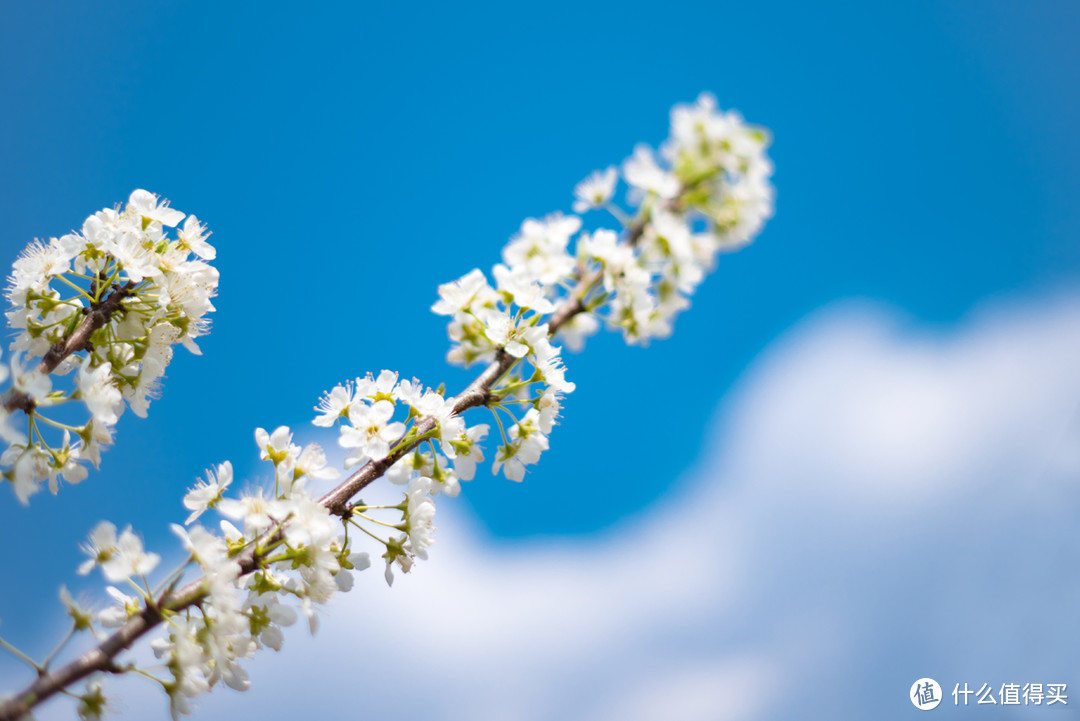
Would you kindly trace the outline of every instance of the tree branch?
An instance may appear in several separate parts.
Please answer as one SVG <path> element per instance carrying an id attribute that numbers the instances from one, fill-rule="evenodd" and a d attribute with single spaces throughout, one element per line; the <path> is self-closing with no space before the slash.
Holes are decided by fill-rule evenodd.
<path id="1" fill-rule="evenodd" d="M 199 578 L 174 593 L 164 593 L 155 604 L 149 605 L 96 647 L 56 670 L 43 673 L 25 689 L 0 705 L 0 721 L 16 721 L 44 701 L 95 672 L 109 671 L 115 668 L 114 658 L 163 621 L 162 609 L 175 612 L 200 603 L 206 596 L 205 578 Z M 333 514 L 343 515 L 349 511 L 349 501 L 361 490 L 380 477 L 398 460 L 409 453 L 423 441 L 415 439 L 379 461 L 370 460 L 319 501 Z M 499 349 L 495 358 L 456 398 L 454 410 L 457 415 L 488 402 L 492 388 L 520 360 Z M 562 301 L 548 320 L 549 336 L 554 336 L 563 325 L 586 309 L 585 299 L 602 278 L 600 272 L 579 270 L 574 273 L 579 280 L 571 294 Z M 56 353 L 50 372 L 65 357 L 85 346 L 91 333 L 104 324 L 108 316 L 95 309 Z M 236 558 L 243 576 L 256 571 L 260 565 L 255 549 L 261 545 L 279 540 L 282 534 L 279 529 L 255 543 Z M 422 417 L 416 422 L 417 438 L 436 427 L 434 418 Z M 642 234 L 643 220 L 628 229 L 629 237 L 635 240 Z M 119 308 L 120 293 L 126 293 L 127 287 L 114 291 L 102 306 L 116 298 L 115 306 Z M 47 354 L 47 360 L 61 343 Z M 47 363 L 43 360 L 40 369 Z"/>
<path id="2" fill-rule="evenodd" d="M 123 287 L 115 287 L 104 300 L 84 310 L 85 316 L 83 320 L 70 335 L 54 344 L 42 358 L 36 370 L 44 375 L 52 373 L 62 361 L 74 353 L 91 348 L 90 339 L 94 332 L 105 326 L 112 315 L 122 307 L 122 302 L 136 285 L 133 281 L 128 281 Z M 3 400 L 3 409 L 10 413 L 15 410 L 22 410 L 28 414 L 34 409 L 34 401 L 26 394 L 13 388 Z"/>

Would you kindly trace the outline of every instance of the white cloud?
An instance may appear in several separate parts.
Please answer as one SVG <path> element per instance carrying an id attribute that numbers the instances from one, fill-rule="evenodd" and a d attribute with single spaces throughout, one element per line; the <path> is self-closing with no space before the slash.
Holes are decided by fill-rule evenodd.
<path id="1" fill-rule="evenodd" d="M 313 717 L 534 721 L 553 719 L 701 721 L 795 717 L 856 718 L 900 716 L 914 709 L 903 699 L 913 679 L 931 674 L 950 692 L 954 683 L 1075 682 L 1080 704 L 1077 544 L 1080 372 L 1080 304 L 1061 302 L 997 308 L 955 330 L 926 330 L 871 307 L 847 306 L 825 310 L 771 348 L 724 405 L 710 440 L 713 451 L 673 496 L 647 514 L 598 538 L 547 541 L 506 548 L 482 544 L 450 503 L 441 503 L 439 542 L 434 558 L 387 590 L 375 570 L 354 592 L 337 600 L 314 641 L 293 630 L 282 654 L 253 662 L 254 689 L 246 695 L 218 691 L 203 701 L 202 719 Z M 951 695 L 938 711 L 953 711 Z M 127 704 L 142 709 L 141 693 Z"/>

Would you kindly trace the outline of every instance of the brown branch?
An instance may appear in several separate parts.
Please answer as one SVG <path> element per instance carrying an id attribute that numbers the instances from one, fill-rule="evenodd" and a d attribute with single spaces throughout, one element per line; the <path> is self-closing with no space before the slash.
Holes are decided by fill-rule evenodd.
<path id="1" fill-rule="evenodd" d="M 85 317 L 72 333 L 56 343 L 45 353 L 36 370 L 44 375 L 52 373 L 60 363 L 74 353 L 91 348 L 90 337 L 99 329 L 105 326 L 112 315 L 122 307 L 122 302 L 136 285 L 133 281 L 128 281 L 123 287 L 116 286 L 103 301 L 84 309 Z M 10 413 L 15 410 L 22 410 L 29 415 L 35 406 L 34 401 L 23 392 L 11 388 L 3 401 L 3 409 Z"/>
<path id="2" fill-rule="evenodd" d="M 95 672 L 120 672 L 113 659 L 163 621 L 162 608 L 175 613 L 205 600 L 204 578 L 199 578 L 175 592 L 168 591 L 94 648 L 53 672 L 45 670 L 25 690 L 0 704 L 0 721 L 16 721 L 42 702 Z M 343 516 L 350 511 L 349 503 L 357 493 L 380 477 L 398 460 L 413 450 L 437 424 L 431 417 L 421 417 L 416 421 L 414 439 L 378 461 L 369 461 L 319 501 L 332 513 Z M 90 335 L 105 324 L 135 284 L 129 281 L 125 286 L 116 289 L 101 303 L 86 311 L 88 315 L 69 338 L 54 345 L 43 358 L 38 368 L 42 373 L 51 373 L 61 361 L 75 352 L 88 348 Z M 519 360 L 499 349 L 494 360 L 455 398 L 454 411 L 457 415 L 490 402 L 492 388 Z M 573 277 L 578 283 L 548 319 L 549 335 L 553 337 L 561 327 L 575 316 L 587 310 L 586 299 L 603 277 L 599 270 L 588 271 L 580 264 Z M 277 543 L 283 536 L 280 527 L 267 533 L 236 558 L 243 576 L 256 571 L 261 564 L 256 548 Z M 626 242 L 632 246 L 640 242 L 650 218 L 650 208 L 645 204 L 632 224 L 624 228 Z M 659 201 L 662 207 L 678 211 L 684 210 L 684 195 L 709 177 L 705 175 L 685 184 L 674 198 Z M 31 399 L 12 390 L 2 403 L 7 411 L 21 408 L 29 412 L 34 407 Z"/>
<path id="3" fill-rule="evenodd" d="M 398 460 L 413 450 L 422 441 L 414 441 L 378 461 L 370 461 L 319 501 L 333 513 L 341 516 L 346 511 L 349 500 L 365 487 L 381 476 Z M 499 349 L 494 360 L 459 394 L 455 396 L 454 413 L 459 416 L 467 410 L 484 405 L 489 401 L 492 388 L 519 360 Z M 571 294 L 560 305 L 548 320 L 549 336 L 554 336 L 559 329 L 574 316 L 585 310 L 584 299 L 600 279 L 600 274 L 594 272 L 586 275 L 576 274 L 580 280 Z M 435 421 L 429 417 L 420 418 L 415 426 L 417 435 L 422 436 L 435 428 Z"/>
<path id="4" fill-rule="evenodd" d="M 0 721 L 16 721 L 35 707 L 62 690 L 96 672 L 118 671 L 113 659 L 164 620 L 160 609 L 179 611 L 199 603 L 206 598 L 203 577 L 188 584 L 175 593 L 166 593 L 154 604 L 144 609 L 96 647 L 56 670 L 41 673 L 29 687 L 0 705 Z M 420 417 L 415 425 L 416 439 L 402 446 L 382 460 L 369 461 L 319 501 L 332 513 L 343 516 L 349 509 L 349 502 L 358 492 L 383 475 L 390 466 L 421 443 L 424 435 L 435 428 L 435 420 L 429 417 Z M 499 349 L 494 360 L 455 398 L 454 411 L 458 415 L 489 402 L 491 391 L 502 377 L 520 360 Z M 580 269 L 574 274 L 579 282 L 548 319 L 549 336 L 553 336 L 567 322 L 586 309 L 585 299 L 601 279 L 599 271 L 585 272 Z M 281 538 L 280 530 L 260 540 L 235 559 L 239 563 L 242 576 L 258 570 L 259 562 L 255 548 L 265 544 L 272 544 Z M 65 345 L 77 350 L 74 339 L 88 324 L 89 316 Z M 640 236 L 639 222 L 628 231 L 634 239 Z M 95 328 L 81 335 L 84 344 Z"/>
<path id="5" fill-rule="evenodd" d="M 17 721 L 39 704 L 93 673 L 119 671 L 113 659 L 164 620 L 160 608 L 175 612 L 201 603 L 207 595 L 204 587 L 205 577 L 191 582 L 175 593 L 166 592 L 152 605 L 144 609 L 96 647 L 53 672 L 44 672 L 25 690 L 0 704 L 0 721 Z M 349 503 L 356 494 L 383 475 L 394 463 L 417 447 L 428 432 L 434 430 L 436 422 L 431 417 L 420 417 L 415 424 L 416 438 L 398 448 L 381 461 L 370 460 L 319 501 L 332 513 L 343 516 L 350 510 Z M 104 325 L 134 284 L 130 282 L 122 288 L 118 288 L 99 306 L 93 309 L 68 340 L 53 347 L 39 365 L 39 370 L 50 372 L 67 356 L 87 346 L 91 333 Z M 499 349 L 494 360 L 455 398 L 454 411 L 458 416 L 472 408 L 486 405 L 496 384 L 519 360 Z M 599 270 L 587 271 L 580 265 L 573 277 L 577 282 L 571 294 L 563 300 L 548 320 L 549 337 L 554 337 L 558 330 L 575 316 L 587 310 L 586 299 L 603 278 Z M 272 545 L 283 537 L 280 529 L 268 533 L 236 558 L 243 576 L 258 570 L 260 562 L 255 549 L 260 546 Z M 646 210 L 625 230 L 627 243 L 633 247 L 642 237 L 650 216 Z M 680 197 L 664 202 L 669 207 L 678 208 Z"/>

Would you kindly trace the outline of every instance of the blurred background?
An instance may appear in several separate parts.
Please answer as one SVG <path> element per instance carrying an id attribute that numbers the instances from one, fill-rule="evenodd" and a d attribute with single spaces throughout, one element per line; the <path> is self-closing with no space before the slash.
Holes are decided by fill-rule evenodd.
<path id="1" fill-rule="evenodd" d="M 222 688 L 201 701 L 200 719 L 346 717 L 438 720 L 904 718 L 922 713 L 908 699 L 916 678 L 936 678 L 945 696 L 935 715 L 1012 719 L 1072 717 L 1080 706 L 1080 487 L 1080 182 L 1080 7 L 1073 3 L 568 3 L 76 3 L 7 3 L 0 26 L 0 258 L 9 263 L 32 238 L 58 236 L 145 187 L 211 227 L 222 277 L 213 330 L 196 358 L 180 349 L 146 422 L 126 413 L 100 473 L 22 508 L 0 488 L 0 634 L 35 655 L 45 655 L 66 626 L 56 590 L 62 583 L 104 606 L 101 577 L 76 577 L 80 543 L 100 518 L 135 526 L 153 551 L 180 558 L 167 524 L 183 520 L 182 494 L 208 466 L 230 458 L 245 488 L 265 481 L 252 431 L 286 424 L 335 451 L 333 438 L 310 425 L 318 395 L 342 380 L 387 368 L 457 390 L 471 375 L 445 365 L 445 320 L 428 312 L 438 284 L 494 262 L 523 219 L 569 208 L 576 181 L 666 136 L 669 107 L 707 90 L 773 132 L 777 213 L 755 245 L 723 259 L 666 341 L 631 349 L 609 332 L 565 360 L 576 389 L 545 456 L 520 485 L 481 471 L 457 499 L 440 502 L 433 558 L 388 589 L 376 567 L 330 606 L 317 637 L 292 627 L 281 655 L 266 651 L 250 664 L 254 687 L 244 695 Z M 121 718 L 166 718 L 165 696 L 140 680 L 109 685 Z M 1067 684 L 1068 704 L 1000 706 L 1001 685 Z M 27 669 L 0 657 L 0 693 L 27 683 Z M 992 688 L 993 707 L 952 690 Z M 63 700 L 44 707 L 41 719 L 72 716 Z"/>

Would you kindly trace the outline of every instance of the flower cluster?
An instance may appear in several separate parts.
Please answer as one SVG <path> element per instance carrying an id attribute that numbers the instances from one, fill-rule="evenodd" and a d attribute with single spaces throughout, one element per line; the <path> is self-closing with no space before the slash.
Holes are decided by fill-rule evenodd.
<path id="1" fill-rule="evenodd" d="M 694 105 L 677 105 L 672 112 L 672 133 L 658 155 L 642 144 L 622 166 L 622 176 L 628 186 L 627 199 L 637 205 L 633 215 L 613 203 L 619 175 L 614 166 L 593 173 L 575 187 L 575 212 L 605 208 L 623 225 L 619 231 L 601 228 L 583 232 L 581 218 L 554 213 L 542 219 L 527 219 L 502 252 L 503 263 L 493 267 L 494 288 L 478 268 L 439 288 L 440 299 L 431 310 L 450 317 L 448 362 L 467 366 L 508 356 L 515 360 L 486 405 L 492 409 L 503 438 L 492 467 L 514 480 L 522 480 L 527 465 L 535 463 L 545 449 L 564 394 L 575 388 L 566 378 L 559 348 L 550 343 L 552 332 L 575 351 L 603 324 L 621 329 L 628 342 L 639 343 L 671 334 L 674 317 L 689 305 L 689 297 L 714 264 L 718 252 L 737 248 L 750 241 L 773 211 L 773 190 L 768 180 L 773 168 L 765 153 L 768 138 L 762 130 L 745 125 L 736 113 L 718 113 L 713 97 L 703 94 Z M 505 426 L 499 413 L 510 415 Z"/>
<path id="2" fill-rule="evenodd" d="M 304 615 L 313 634 L 319 623 L 315 608 L 354 584 L 351 572 L 369 567 L 369 553 L 353 551 L 347 529 L 356 527 L 385 547 L 386 582 L 392 584 L 394 566 L 408 573 L 417 557 L 425 560 L 433 539 L 434 496 L 441 491 L 456 496 L 459 478 L 471 479 L 483 456 L 477 442 L 487 433 L 487 426 L 468 428 L 453 412 L 453 399 L 384 371 L 377 379 L 370 376 L 337 387 L 322 399 L 315 425 L 327 426 L 341 420 L 341 445 L 380 460 L 395 452 L 384 445 L 403 436 L 407 443 L 428 441 L 431 453 L 415 449 L 393 465 L 387 476 L 407 487 L 400 503 L 388 507 L 355 503 L 338 519 L 310 493 L 310 483 L 338 477 L 319 445 L 297 446 L 289 427 L 254 432 L 261 459 L 272 463 L 274 486 L 230 496 L 234 469 L 228 460 L 211 470 L 186 493 L 183 504 L 190 513 L 184 526 L 172 526 L 189 555 L 183 567 L 168 575 L 162 584 L 174 589 L 188 564 L 196 564 L 202 574 L 199 602 L 166 616 L 167 634 L 151 644 L 161 666 L 137 669 L 143 675 L 157 680 L 170 697 L 173 717 L 192 712 L 191 701 L 220 682 L 240 691 L 251 685 L 241 662 L 263 647 L 281 650 L 284 628 Z M 146 577 L 156 569 L 161 557 L 145 551 L 141 540 L 129 527 L 119 534 L 113 523 L 101 522 L 83 547 L 88 558 L 77 570 L 84 575 L 99 567 L 109 584 L 132 584 L 139 595 L 129 595 L 114 585 L 105 589 L 115 604 L 95 614 L 79 606 L 64 589 L 61 595 L 72 617 L 81 619 L 81 630 L 115 629 L 154 604 L 161 591 L 152 591 Z M 408 406 L 408 419 L 388 442 L 389 419 L 371 420 L 380 403 Z M 195 522 L 213 508 L 221 517 L 219 534 Z M 86 694 L 94 700 L 101 696 L 101 680 L 96 678 Z M 400 516 L 396 524 L 375 518 L 373 514 L 388 511 Z M 397 532 L 386 539 L 378 534 L 388 526 Z M 449 468 L 448 457 L 459 463 L 459 470 Z"/>
<path id="3" fill-rule="evenodd" d="M 234 477 L 230 461 L 220 464 L 185 494 L 184 505 L 191 512 L 185 526 L 172 526 L 189 556 L 183 567 L 166 576 L 165 585 L 176 586 L 188 564 L 197 565 L 202 574 L 199 604 L 166 615 L 167 634 L 151 644 L 161 666 L 139 670 L 158 681 L 170 697 L 173 715 L 191 712 L 190 701 L 220 682 L 240 691 L 249 687 L 248 676 L 240 663 L 264 646 L 280 651 L 283 641 L 282 628 L 293 624 L 303 613 L 313 634 L 317 627 L 316 606 L 326 603 L 338 590 L 349 591 L 353 584 L 351 572 L 369 566 L 368 553 L 354 553 L 341 523 L 308 490 L 312 481 L 337 477 L 318 445 L 296 446 L 289 428 L 281 427 L 270 433 L 258 428 L 255 435 L 261 457 L 274 465 L 275 490 L 261 489 L 232 498 L 227 495 Z M 87 619 L 87 628 L 119 628 L 158 598 L 146 580 L 161 558 L 144 550 L 140 539 L 129 528 L 118 535 L 115 525 L 104 521 L 95 528 L 84 548 L 89 559 L 78 568 L 82 575 L 99 566 L 108 583 L 132 583 L 139 595 L 132 596 L 112 585 L 106 590 L 115 603 L 96 615 L 81 611 L 68 594 L 64 603 Z M 194 522 L 211 508 L 223 516 L 218 534 Z M 165 679 L 154 674 L 165 670 Z"/>
<path id="4" fill-rule="evenodd" d="M 102 448 L 112 442 L 112 430 L 127 403 L 135 414 L 145 418 L 150 400 L 158 395 L 160 382 L 177 342 L 199 354 L 195 339 L 207 333 L 219 272 L 207 263 L 217 255 L 207 240 L 207 230 L 194 215 L 187 216 L 145 190 L 135 190 L 124 208 L 102 210 L 87 218 L 80 231 L 30 245 L 15 262 L 7 291 L 9 325 L 18 332 L 11 345 L 13 383 L 0 408 L 0 435 L 9 445 L 0 458 L 4 478 L 13 483 L 16 496 L 23 503 L 46 482 L 54 494 L 61 479 L 74 483 L 87 477 L 86 461 L 98 467 Z M 56 409 L 61 417 L 71 421 L 71 414 L 59 406 L 81 400 L 90 419 L 73 425 L 43 411 Z M 54 388 L 50 374 L 73 374 L 69 389 Z M 43 357 L 35 367 L 24 365 L 24 358 Z M 18 415 L 25 417 L 26 433 L 21 430 Z M 176 237 L 170 239 L 167 229 L 177 227 Z"/>
<path id="5" fill-rule="evenodd" d="M 499 353 L 512 360 L 512 365 L 490 392 L 486 405 L 491 408 L 503 442 L 495 455 L 493 472 L 502 470 L 508 479 L 523 481 L 525 465 L 534 464 L 548 446 L 547 437 L 560 410 L 562 395 L 574 391 L 574 384 L 566 380 L 559 348 L 551 345 L 549 324 L 543 320 L 556 309 L 548 294 L 549 285 L 539 281 L 551 267 L 574 263 L 565 253 L 566 241 L 577 225 L 555 215 L 545 222 L 535 221 L 527 224 L 531 234 L 512 243 L 510 257 L 514 257 L 522 243 L 545 244 L 551 251 L 544 259 L 538 254 L 522 253 L 522 263 L 512 266 L 499 264 L 493 268 L 498 287 L 492 288 L 480 270 L 474 270 L 458 280 L 438 287 L 440 299 L 431 309 L 436 313 L 453 317 L 449 327 L 450 337 L 458 343 L 449 353 L 448 360 L 466 365 L 476 361 L 493 361 Z M 516 404 L 528 407 L 521 416 L 513 409 Z M 537 260 L 535 273 L 529 269 L 533 260 Z M 508 416 L 508 424 L 504 424 L 500 412 Z"/>
<path id="6" fill-rule="evenodd" d="M 392 584 L 394 564 L 408 573 L 415 557 L 427 559 L 427 549 L 433 542 L 431 522 L 435 511 L 433 497 L 441 493 L 455 497 L 460 491 L 460 481 L 474 479 L 477 463 L 485 458 L 479 443 L 487 434 L 488 426 L 483 423 L 469 428 L 455 410 L 455 397 L 446 397 L 439 389 L 426 388 L 416 379 L 399 381 L 397 373 L 384 369 L 376 378 L 371 375 L 338 385 L 324 396 L 316 409 L 319 413 L 312 423 L 327 428 L 339 423 L 339 445 L 349 450 L 344 462 L 347 468 L 371 461 L 391 461 L 384 475 L 390 482 L 407 487 L 405 503 L 393 507 L 403 513 L 396 537 L 384 539 L 368 529 L 386 548 L 386 580 Z M 366 514 L 379 507 L 357 504 L 351 508 L 352 520 L 360 519 L 380 523 Z M 394 415 L 404 413 L 404 420 L 394 421 Z"/>
<path id="7" fill-rule="evenodd" d="M 449 317 L 450 363 L 486 366 L 457 397 L 386 370 L 340 383 L 319 399 L 313 424 L 336 429 L 345 468 L 355 471 L 319 501 L 310 487 L 340 476 L 318 444 L 299 446 L 288 427 L 254 433 L 260 458 L 273 466 L 272 482 L 232 496 L 233 466 L 227 461 L 208 471 L 182 499 L 188 514 L 185 526 L 173 526 L 189 557 L 154 590 L 146 579 L 160 563 L 134 532 L 103 521 L 91 532 L 80 574 L 99 567 L 108 582 L 136 588 L 135 597 L 111 585 L 112 606 L 94 615 L 60 590 L 76 631 L 137 627 L 136 616 L 163 620 L 167 633 L 152 643 L 159 667 L 107 666 L 112 671 L 136 671 L 158 682 L 169 696 L 174 717 L 191 711 L 191 701 L 219 683 L 244 691 L 250 682 L 241 662 L 261 647 L 282 648 L 283 628 L 306 616 L 312 634 L 317 626 L 316 607 L 353 586 L 351 572 L 370 565 L 370 553 L 354 550 L 357 541 L 373 542 L 384 560 L 386 583 L 427 556 L 434 539 L 435 500 L 442 494 L 455 497 L 485 459 L 481 444 L 493 429 L 489 424 L 466 425 L 463 412 L 483 405 L 491 412 L 498 435 L 491 470 L 519 482 L 547 448 L 565 396 L 573 391 L 556 341 L 576 351 L 603 325 L 620 330 L 631 344 L 665 336 L 720 252 L 749 243 L 773 210 L 766 133 L 744 124 L 738 114 L 718 112 L 712 97 L 703 94 L 695 104 L 673 109 L 671 136 L 656 153 L 641 145 L 623 165 L 594 172 L 575 188 L 574 211 L 607 210 L 622 227 L 584 229 L 581 217 L 557 213 L 524 222 L 488 278 L 479 268 L 439 287 L 433 312 Z M 82 233 L 35 246 L 17 264 L 12 283 L 12 323 L 22 330 L 14 349 L 44 357 L 37 370 L 27 371 L 16 356 L 0 434 L 12 444 L 3 460 L 15 469 L 4 472 L 23 501 L 41 478 L 79 480 L 82 459 L 96 460 L 126 400 L 141 415 L 176 341 L 195 348 L 218 276 L 202 259 L 214 257 L 198 221 L 190 217 L 173 241 L 163 234 L 184 216 L 139 190 L 123 211 L 102 211 L 87 221 Z M 38 427 L 41 408 L 82 399 L 92 416 L 81 428 L 48 421 L 65 432 L 62 446 L 48 447 Z M 375 506 L 353 498 L 380 476 L 403 488 L 397 504 Z M 84 718 L 98 718 L 105 704 L 100 678 L 91 676 L 78 708 Z M 47 372 L 77 369 L 77 388 L 69 393 L 53 391 Z M 29 417 L 31 438 L 16 438 L 6 415 L 21 408 Z M 26 706 L 0 700 L 0 719 L 15 718 L 41 699 L 34 693 Z M 212 510 L 221 516 L 218 533 L 196 523 Z M 189 565 L 198 566 L 202 578 L 178 589 Z M 621 174 L 630 211 L 614 202 Z M 77 291 L 67 299 L 49 284 L 55 279 Z M 51 678 L 46 665 L 30 661 L 40 678 Z M 81 439 L 71 447 L 69 431 Z"/>
<path id="8" fill-rule="evenodd" d="M 622 177 L 628 185 L 627 199 L 639 206 L 632 217 L 613 203 L 617 179 L 615 167 L 595 173 L 575 187 L 575 211 L 606 208 L 623 224 L 622 233 L 604 229 L 579 235 L 575 253 L 581 266 L 601 269 L 603 294 L 589 310 L 599 313 L 608 324 L 621 329 L 628 342 L 641 343 L 670 335 L 675 316 L 689 306 L 689 297 L 713 266 L 719 252 L 738 249 L 752 240 L 773 212 L 772 163 L 764 153 L 769 140 L 764 130 L 746 125 L 736 112 L 719 112 L 711 95 L 703 94 L 694 105 L 677 105 L 672 112 L 671 137 L 661 145 L 659 157 L 648 147 L 640 144 L 622 166 Z M 575 282 L 580 278 L 561 278 L 555 282 Z"/>

